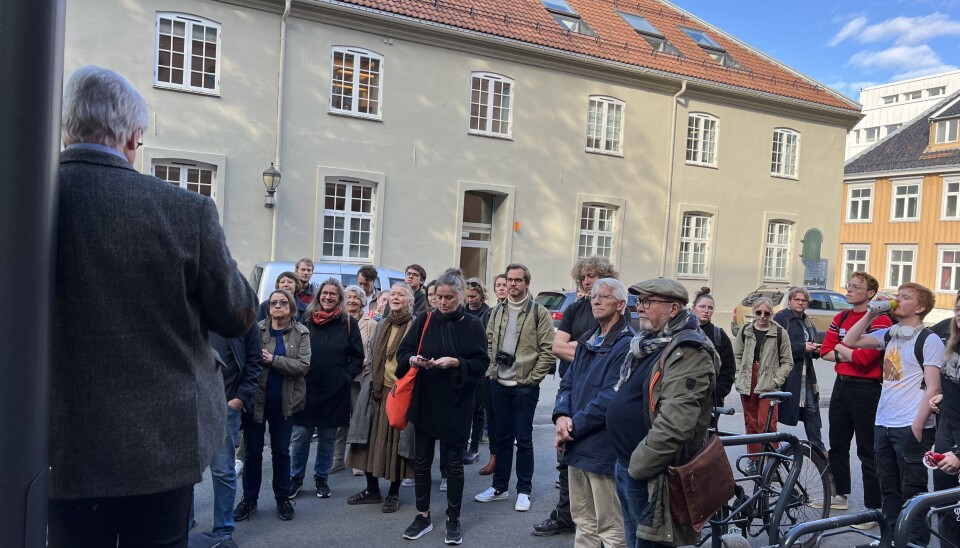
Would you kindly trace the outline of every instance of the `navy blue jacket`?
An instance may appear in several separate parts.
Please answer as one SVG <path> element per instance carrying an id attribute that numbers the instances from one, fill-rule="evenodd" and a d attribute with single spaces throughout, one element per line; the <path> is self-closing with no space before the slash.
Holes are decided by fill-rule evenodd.
<path id="1" fill-rule="evenodd" d="M 594 333 L 587 333 L 578 342 L 574 359 L 562 379 L 556 400 L 553 416 L 554 423 L 561 416 L 571 417 L 573 421 L 573 441 L 567 442 L 563 459 L 565 464 L 589 472 L 613 476 L 616 457 L 606 429 L 606 408 L 614 393 L 614 387 L 619 379 L 620 369 L 629 351 L 630 341 L 635 333 L 622 315 L 600 346 L 594 346 L 588 342 Z"/>
<path id="2" fill-rule="evenodd" d="M 232 354 L 232 359 L 222 355 L 221 372 L 223 376 L 226 401 L 237 398 L 243 401 L 244 408 L 252 410 L 255 396 L 259 388 L 259 377 L 263 366 L 262 357 L 262 347 L 259 328 L 256 324 L 241 337 L 226 339 L 226 343 Z M 211 332 L 210 337 L 212 345 L 218 346 L 215 342 L 220 336 Z"/>
<path id="3" fill-rule="evenodd" d="M 793 357 L 794 366 L 781 389 L 794 395 L 789 400 L 778 405 L 778 422 L 785 425 L 796 426 L 801 419 L 800 404 L 800 392 L 803 388 L 801 380 L 804 367 L 809 358 L 811 364 L 807 370 L 807 383 L 816 386 L 817 382 L 815 369 L 811 363 L 819 357 L 819 353 L 807 353 L 806 348 L 806 340 L 815 341 L 816 331 L 808 317 L 799 317 L 792 311 L 788 309 L 783 309 L 774 316 L 773 320 L 785 329 L 790 341 Z"/>

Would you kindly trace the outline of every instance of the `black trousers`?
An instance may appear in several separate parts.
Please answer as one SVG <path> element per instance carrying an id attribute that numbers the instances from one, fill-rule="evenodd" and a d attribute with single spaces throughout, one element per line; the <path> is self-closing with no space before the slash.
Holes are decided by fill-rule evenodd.
<path id="1" fill-rule="evenodd" d="M 960 425 L 951 425 L 947 420 L 941 420 L 936 434 L 935 451 L 939 453 L 945 453 L 951 451 L 954 444 L 960 444 Z M 939 514 L 939 532 L 941 536 L 959 546 L 960 543 L 960 509 L 952 509 Z M 939 470 L 933 470 L 933 481 L 934 489 L 938 491 L 958 487 L 958 476 L 945 473 Z"/>
<path id="2" fill-rule="evenodd" d="M 875 445 L 876 461 L 882 493 L 882 511 L 888 522 L 891 532 L 904 503 L 919 494 L 927 492 L 928 478 L 928 470 L 922 462 L 925 453 L 932 448 L 935 436 L 933 428 L 923 429 L 922 440 L 918 442 L 910 426 L 893 428 L 875 426 Z M 927 546 L 930 539 L 930 531 L 923 520 L 915 520 L 909 535 L 909 542 L 922 546 Z"/>
<path id="3" fill-rule="evenodd" d="M 490 383 L 495 382 L 484 376 L 481 380 L 479 384 L 480 393 L 485 412 L 489 444 L 491 455 L 496 454 L 494 449 L 496 436 L 496 426 L 497 424 L 490 394 Z"/>
<path id="4" fill-rule="evenodd" d="M 155 494 L 121 497 L 111 497 L 64 500 L 51 499 L 48 504 L 48 542 L 51 547 L 99 548 L 108 546 L 122 548 L 187 548 L 189 514 L 192 501 L 193 485 L 188 485 L 172 490 Z"/>
<path id="5" fill-rule="evenodd" d="M 562 454 L 558 452 L 558 464 L 557 469 L 559 472 L 559 482 L 560 486 L 559 493 L 559 499 L 555 508 L 551 513 L 550 517 L 556 521 L 561 525 L 567 527 L 575 527 L 572 517 L 570 505 L 568 470 L 568 466 L 562 463 Z"/>
<path id="6" fill-rule="evenodd" d="M 880 382 L 859 382 L 842 380 L 838 378 L 835 382 L 829 408 L 829 462 L 837 494 L 848 496 L 851 492 L 850 449 L 852 439 L 856 436 L 857 454 L 860 461 L 864 491 L 864 507 L 872 509 L 881 509 L 881 495 L 874 455 L 874 427 L 877 409 L 882 387 Z"/>
<path id="7" fill-rule="evenodd" d="M 477 384 L 474 400 L 474 410 L 472 422 L 471 437 L 470 441 L 472 447 L 479 445 L 483 434 L 485 418 L 485 401 L 483 395 L 482 382 Z"/>
<path id="8" fill-rule="evenodd" d="M 430 433 L 420 428 L 415 428 L 415 483 L 416 507 L 419 512 L 429 512 L 432 483 L 432 467 L 437 439 Z M 450 519 L 458 520 L 460 516 L 464 485 L 463 456 L 466 446 L 466 442 L 456 442 L 446 441 L 441 444 L 441 450 L 446 453 L 447 503 L 446 515 Z"/>

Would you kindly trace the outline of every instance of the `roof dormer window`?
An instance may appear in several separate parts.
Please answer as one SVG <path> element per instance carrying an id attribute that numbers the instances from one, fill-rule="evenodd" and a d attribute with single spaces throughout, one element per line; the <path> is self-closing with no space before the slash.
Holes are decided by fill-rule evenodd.
<path id="1" fill-rule="evenodd" d="M 663 34 L 646 19 L 640 16 L 617 11 L 617 14 L 622 18 L 646 41 L 650 44 L 654 51 L 677 56 L 682 56 L 681 52 L 666 39 Z"/>
<path id="2" fill-rule="evenodd" d="M 711 57 L 723 66 L 728 68 L 741 69 L 745 68 L 729 55 L 724 48 L 707 35 L 707 32 L 685 27 L 679 27 L 686 34 Z"/>
<path id="3" fill-rule="evenodd" d="M 957 142 L 958 140 L 958 123 L 960 119 L 954 118 L 953 119 L 943 120 L 939 120 L 935 122 L 935 144 L 943 144 Z"/>
<path id="4" fill-rule="evenodd" d="M 541 0 L 541 2 L 555 20 L 564 28 L 570 32 L 596 37 L 597 35 L 568 4 L 565 0 Z"/>

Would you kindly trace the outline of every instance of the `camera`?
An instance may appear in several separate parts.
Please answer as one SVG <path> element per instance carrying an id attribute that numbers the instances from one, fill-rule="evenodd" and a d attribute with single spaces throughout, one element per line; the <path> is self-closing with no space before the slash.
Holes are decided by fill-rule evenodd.
<path id="1" fill-rule="evenodd" d="M 495 357 L 496 362 L 499 366 L 503 366 L 508 368 L 512 366 L 515 360 L 515 356 L 507 353 L 501 350 L 498 350 Z"/>

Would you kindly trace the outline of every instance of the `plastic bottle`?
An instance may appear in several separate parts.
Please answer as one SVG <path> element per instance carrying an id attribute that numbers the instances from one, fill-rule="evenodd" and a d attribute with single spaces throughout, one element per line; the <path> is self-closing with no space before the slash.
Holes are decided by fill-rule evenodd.
<path id="1" fill-rule="evenodd" d="M 898 304 L 897 300 L 892 298 L 888 300 L 875 300 L 871 301 L 868 305 L 869 310 L 880 313 L 889 312 L 895 310 Z"/>

